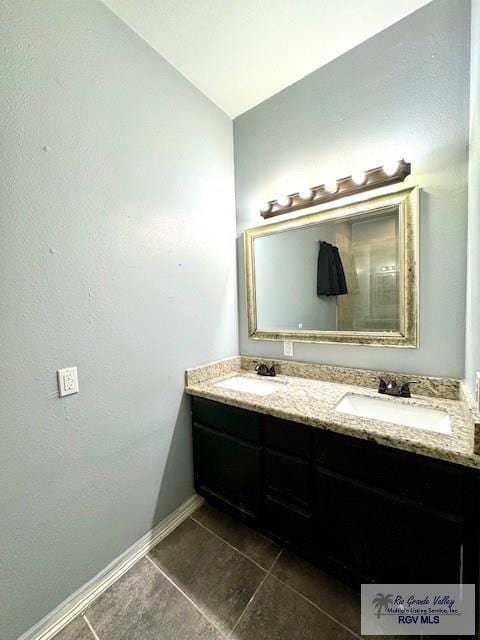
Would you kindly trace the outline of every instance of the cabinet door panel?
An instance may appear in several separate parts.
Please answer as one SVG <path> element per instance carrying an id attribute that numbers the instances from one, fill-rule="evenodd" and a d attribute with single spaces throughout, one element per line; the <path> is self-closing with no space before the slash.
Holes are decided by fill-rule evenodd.
<path id="1" fill-rule="evenodd" d="M 318 431 L 316 435 L 316 461 L 320 466 L 423 504 L 455 513 L 463 513 L 465 506 L 465 475 L 463 470 L 458 466 L 390 448 L 340 434 Z"/>
<path id="2" fill-rule="evenodd" d="M 311 513 L 298 508 L 271 495 L 267 495 L 265 501 L 265 522 L 267 533 L 281 542 L 293 547 L 305 555 L 311 555 L 311 551 L 313 544 L 313 518 Z"/>
<path id="3" fill-rule="evenodd" d="M 393 495 L 317 468 L 316 475 L 316 491 L 319 507 L 317 522 L 324 536 L 326 557 L 337 565 L 347 568 L 366 581 L 393 583 L 454 583 L 460 580 L 460 562 L 463 527 L 461 519 L 441 512 L 423 508 L 410 501 L 403 500 Z"/>
<path id="4" fill-rule="evenodd" d="M 201 425 L 193 424 L 195 480 L 195 487 L 200 494 L 211 493 L 218 498 L 223 498 L 228 505 L 236 507 L 245 514 L 255 518 L 260 515 L 261 501 L 261 448 L 255 445 L 238 440 L 232 437 Z"/>
<path id="5" fill-rule="evenodd" d="M 268 450 L 265 453 L 265 478 L 267 487 L 267 491 L 272 490 L 291 500 L 298 502 L 304 505 L 310 505 L 311 501 L 311 477 L 310 466 L 308 462 L 303 460 L 294 458 L 289 456 Z"/>
<path id="6" fill-rule="evenodd" d="M 270 416 L 266 416 L 265 439 L 265 443 L 268 448 L 306 459 L 312 458 L 314 446 L 314 428 Z"/>

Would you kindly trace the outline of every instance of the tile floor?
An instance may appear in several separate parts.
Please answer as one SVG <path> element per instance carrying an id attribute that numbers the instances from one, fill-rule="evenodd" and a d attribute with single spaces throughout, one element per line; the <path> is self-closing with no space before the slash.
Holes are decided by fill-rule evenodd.
<path id="1" fill-rule="evenodd" d="M 234 640 L 352 640 L 360 637 L 359 595 L 340 582 L 233 519 L 205 503 L 88 607 L 86 611 L 58 634 L 54 640 L 219 640 L 227 638 Z"/>

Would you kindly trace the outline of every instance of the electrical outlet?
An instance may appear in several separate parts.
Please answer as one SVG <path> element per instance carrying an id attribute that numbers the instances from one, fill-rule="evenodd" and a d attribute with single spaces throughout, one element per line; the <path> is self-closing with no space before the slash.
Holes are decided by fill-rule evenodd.
<path id="1" fill-rule="evenodd" d="M 77 393 L 79 391 L 78 378 L 77 367 L 73 367 L 62 369 L 57 371 L 58 381 L 59 396 L 62 397 L 73 394 Z"/>
<path id="2" fill-rule="evenodd" d="M 284 355 L 286 356 L 293 357 L 293 342 L 289 341 L 284 341 Z"/>

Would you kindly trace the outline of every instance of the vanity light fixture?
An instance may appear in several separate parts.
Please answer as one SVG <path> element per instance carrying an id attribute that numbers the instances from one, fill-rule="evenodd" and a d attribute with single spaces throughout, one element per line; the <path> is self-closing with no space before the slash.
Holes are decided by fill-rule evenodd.
<path id="1" fill-rule="evenodd" d="M 313 199 L 314 193 L 312 189 L 308 188 L 303 188 L 299 193 L 299 197 L 303 200 L 308 201 Z"/>
<path id="2" fill-rule="evenodd" d="M 272 208 L 272 204 L 269 202 L 265 202 L 267 203 L 262 204 L 260 208 L 261 213 L 264 214 L 268 213 L 270 212 Z"/>
<path id="3" fill-rule="evenodd" d="M 404 181 L 411 172 L 411 164 L 402 159 L 398 161 L 387 161 L 384 165 L 365 171 L 356 171 L 353 175 L 336 180 L 329 179 L 319 186 L 303 189 L 299 192 L 282 196 L 276 200 L 272 200 L 262 205 L 260 211 L 263 218 L 268 218 L 312 206 L 312 204 L 319 204 L 384 186 Z"/>
<path id="4" fill-rule="evenodd" d="M 367 176 L 364 170 L 356 170 L 352 175 L 352 180 L 355 184 L 360 185 L 362 185 L 366 182 Z"/>
<path id="5" fill-rule="evenodd" d="M 398 170 L 399 166 L 399 162 L 395 160 L 396 161 L 388 161 L 384 163 L 383 168 L 384 173 L 389 177 L 394 175 Z"/>
<path id="6" fill-rule="evenodd" d="M 337 181 L 333 179 L 330 179 L 325 182 L 324 187 L 326 191 L 332 194 L 335 194 L 338 190 L 338 185 Z"/>
<path id="7" fill-rule="evenodd" d="M 286 208 L 290 206 L 293 198 L 287 195 L 285 195 L 280 197 L 277 200 L 278 205 L 281 207 Z M 299 194 L 295 194 L 298 195 L 299 197 Z"/>

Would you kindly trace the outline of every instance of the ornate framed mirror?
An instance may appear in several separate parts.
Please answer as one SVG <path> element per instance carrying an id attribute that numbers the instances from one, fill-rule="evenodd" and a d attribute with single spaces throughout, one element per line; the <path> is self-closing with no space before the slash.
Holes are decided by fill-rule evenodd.
<path id="1" fill-rule="evenodd" d="M 244 232 L 248 325 L 249 337 L 253 339 L 322 342 L 416 348 L 418 344 L 418 249 L 419 189 L 412 187 L 350 201 L 336 206 L 328 205 L 318 206 L 306 215 L 249 229 Z"/>

